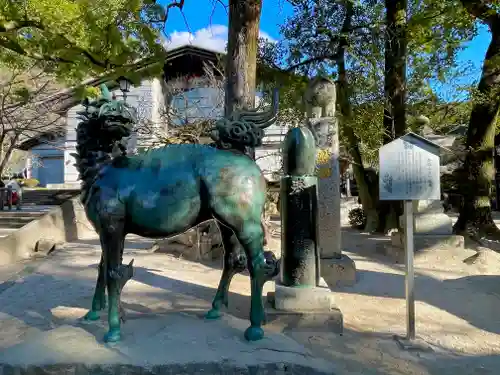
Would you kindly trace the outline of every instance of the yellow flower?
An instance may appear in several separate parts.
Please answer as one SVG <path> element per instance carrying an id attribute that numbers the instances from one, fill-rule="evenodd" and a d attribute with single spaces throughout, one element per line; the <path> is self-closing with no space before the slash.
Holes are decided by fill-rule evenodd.
<path id="1" fill-rule="evenodd" d="M 316 170 L 318 178 L 323 178 L 330 177 L 332 172 L 330 167 L 329 165 L 331 158 L 331 152 L 327 149 L 321 149 L 317 151 L 316 164 Z"/>
<path id="2" fill-rule="evenodd" d="M 331 153 L 329 150 L 325 149 L 320 149 L 322 150 L 318 150 L 316 160 L 317 165 L 323 165 L 328 164 L 331 158 Z"/>

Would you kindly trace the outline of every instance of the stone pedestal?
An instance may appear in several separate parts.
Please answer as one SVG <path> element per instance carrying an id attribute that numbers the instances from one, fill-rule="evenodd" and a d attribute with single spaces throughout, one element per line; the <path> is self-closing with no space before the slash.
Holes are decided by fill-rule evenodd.
<path id="1" fill-rule="evenodd" d="M 414 201 L 414 247 L 415 251 L 423 251 L 436 250 L 444 248 L 464 249 L 464 236 L 453 235 L 452 227 L 453 227 L 451 218 L 444 213 L 444 209 L 440 201 L 428 200 Z M 404 260 L 404 233 L 399 232 L 391 233 L 391 246 L 386 248 L 386 254 L 398 259 L 399 260 Z M 403 223 L 403 217 L 400 217 L 400 223 Z"/>
<path id="2" fill-rule="evenodd" d="M 339 151 L 338 123 L 334 117 L 326 117 L 318 119 L 311 120 L 311 126 L 320 135 L 316 138 L 325 140 L 318 145 L 319 151 L 327 150 L 331 153 L 328 160 L 318 160 L 318 243 L 321 260 L 321 273 L 330 288 L 342 285 L 353 285 L 356 280 L 356 268 L 353 260 L 342 254 L 341 243 L 341 199 L 340 186 Z"/>
<path id="3" fill-rule="evenodd" d="M 287 329 L 323 332 L 328 331 L 338 333 L 343 333 L 343 317 L 341 312 L 335 304 L 334 300 L 334 296 L 323 279 L 319 287 L 288 287 L 277 283 L 275 291 L 268 293 L 268 300 L 266 312 L 266 323 L 271 323 Z"/>
<path id="4" fill-rule="evenodd" d="M 451 235 L 452 233 L 453 224 L 451 219 L 448 215 L 444 213 L 444 208 L 441 201 L 433 200 L 422 200 L 413 202 L 414 218 L 414 234 L 443 235 Z M 400 219 L 400 223 L 403 224 L 403 218 L 401 215 Z"/>
<path id="5" fill-rule="evenodd" d="M 328 123 L 327 133 L 324 137 L 327 141 L 319 145 L 319 151 L 325 150 L 329 151 L 330 155 L 328 160 L 318 160 L 318 242 L 321 258 L 339 257 L 341 253 L 341 214 L 339 154 L 338 125 L 336 118 L 331 118 L 321 118 L 319 121 Z M 321 125 L 312 123 L 313 128 Z"/>

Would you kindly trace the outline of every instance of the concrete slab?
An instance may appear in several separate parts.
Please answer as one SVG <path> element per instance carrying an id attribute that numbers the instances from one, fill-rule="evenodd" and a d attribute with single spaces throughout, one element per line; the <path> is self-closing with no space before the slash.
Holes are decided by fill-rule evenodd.
<path id="1" fill-rule="evenodd" d="M 147 373 L 164 374 L 281 374 L 334 374 L 332 364 L 324 360 L 313 357 L 309 351 L 293 340 L 281 334 L 269 334 L 259 342 L 248 343 L 243 338 L 243 332 L 248 322 L 227 315 L 218 321 L 206 321 L 194 315 L 175 313 L 147 319 L 135 319 L 127 322 L 127 335 L 121 343 L 111 345 L 103 344 L 100 338 L 104 327 L 100 324 L 79 326 L 74 324 L 62 325 L 52 330 L 27 336 L 23 342 L 3 350 L 0 354 L 0 374 L 4 375 L 22 368 L 24 374 L 44 374 L 49 371 L 60 374 L 73 373 L 94 375 L 114 373 L 127 374 Z"/>
<path id="2" fill-rule="evenodd" d="M 106 314 L 98 321 L 86 324 L 80 320 L 90 305 L 97 274 L 96 269 L 101 252 L 96 238 L 69 244 L 40 261 L 36 268 L 19 272 L 0 285 L 0 375 L 15 374 L 45 375 L 50 373 L 92 375 L 118 373 L 127 375 L 138 374 L 206 374 L 336 374 L 334 364 L 314 356 L 301 344 L 272 327 L 266 326 L 264 340 L 250 343 L 244 339 L 244 330 L 248 327 L 249 299 L 249 284 L 247 275 L 237 275 L 232 282 L 229 300 L 229 312 L 218 321 L 206 321 L 201 317 L 210 307 L 220 275 L 220 269 L 144 250 L 149 247 L 146 240 L 132 236 L 128 239 L 124 262 L 134 256 L 136 274 L 123 291 L 122 302 L 128 318 L 122 329 L 122 342 L 111 346 L 102 342 L 107 328 Z"/>

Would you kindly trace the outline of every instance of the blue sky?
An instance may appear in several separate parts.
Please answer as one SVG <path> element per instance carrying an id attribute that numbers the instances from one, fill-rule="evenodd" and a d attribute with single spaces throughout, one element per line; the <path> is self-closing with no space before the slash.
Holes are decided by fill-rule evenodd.
<path id="1" fill-rule="evenodd" d="M 219 4 L 214 7 L 215 0 L 186 0 L 183 15 L 176 9 L 172 9 L 167 26 L 166 32 L 170 37 L 172 48 L 183 44 L 190 43 L 212 49 L 223 50 L 227 39 L 227 26 L 228 16 L 225 9 Z M 276 40 L 280 40 L 279 26 L 291 13 L 291 6 L 284 0 L 264 0 L 261 21 L 261 36 Z M 466 48 L 459 55 L 459 60 L 465 63 L 472 62 L 474 69 L 466 80 L 471 81 L 479 78 L 482 64 L 486 50 L 490 41 L 488 28 L 482 27 L 478 36 L 472 41 L 468 43 Z M 162 0 L 165 2 L 170 0 Z"/>

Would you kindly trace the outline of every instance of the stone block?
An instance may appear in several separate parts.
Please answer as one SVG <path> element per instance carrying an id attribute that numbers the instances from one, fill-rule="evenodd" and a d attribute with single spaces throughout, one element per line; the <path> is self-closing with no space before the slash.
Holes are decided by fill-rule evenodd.
<path id="1" fill-rule="evenodd" d="M 219 320 L 209 322 L 187 313 L 173 313 L 166 316 L 150 316 L 146 319 L 131 319 L 123 327 L 122 342 L 114 344 L 104 344 L 101 339 L 104 331 L 100 325 L 74 326 L 74 322 L 46 331 L 26 334 L 20 343 L 7 347 L 2 347 L 0 354 L 0 375 L 22 374 L 27 375 L 46 375 L 50 374 L 67 375 L 108 375 L 112 374 L 129 375 L 152 375 L 165 374 L 190 375 L 251 374 L 255 375 L 276 374 L 299 375 L 325 375 L 338 374 L 335 364 L 313 355 L 307 348 L 281 333 L 266 332 L 265 339 L 250 343 L 243 339 L 243 332 L 248 326 L 248 321 L 239 319 L 226 314 Z"/>
<path id="2" fill-rule="evenodd" d="M 434 214 L 436 213 L 430 214 L 425 213 L 414 215 L 414 229 L 415 233 L 427 234 L 444 235 L 449 235 L 453 233 L 453 225 L 452 221 L 450 217 L 444 213 Z"/>
<path id="3" fill-rule="evenodd" d="M 334 299 L 334 295 L 328 287 L 321 286 L 317 287 L 289 287 L 276 283 L 274 297 L 274 306 L 277 310 L 288 311 L 300 311 L 329 310 L 335 306 Z"/>
<path id="4" fill-rule="evenodd" d="M 453 225 L 452 220 L 447 214 L 443 213 L 415 213 L 414 216 L 414 233 L 419 234 L 447 235 L 452 234 L 453 230 Z M 402 215 L 399 219 L 401 228 L 404 228 L 404 218 Z"/>
<path id="5" fill-rule="evenodd" d="M 320 274 L 325 281 L 329 288 L 334 288 L 340 286 L 351 286 L 355 284 L 357 279 L 356 272 L 356 267 L 355 263 L 351 258 L 344 254 L 342 254 L 340 258 L 322 258 L 320 261 Z"/>
<path id="6" fill-rule="evenodd" d="M 413 202 L 413 207 L 414 213 L 439 214 L 444 212 L 444 208 L 442 202 L 438 200 L 419 200 Z"/>
<path id="7" fill-rule="evenodd" d="M 343 316 L 341 311 L 334 303 L 334 297 L 330 289 L 324 286 L 312 288 L 301 288 L 287 287 L 277 284 L 275 292 L 268 293 L 268 300 L 266 306 L 266 324 L 271 324 L 276 327 L 287 330 L 314 332 L 323 332 L 327 331 L 337 333 L 343 333 Z"/>
<path id="8" fill-rule="evenodd" d="M 199 227 L 191 229 L 174 237 L 167 238 L 157 241 L 150 250 L 153 252 L 166 253 L 175 255 L 191 261 L 208 261 L 220 259 L 222 255 L 222 240 L 217 225 L 212 222 L 207 222 Z"/>

